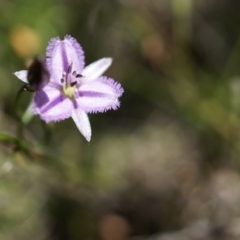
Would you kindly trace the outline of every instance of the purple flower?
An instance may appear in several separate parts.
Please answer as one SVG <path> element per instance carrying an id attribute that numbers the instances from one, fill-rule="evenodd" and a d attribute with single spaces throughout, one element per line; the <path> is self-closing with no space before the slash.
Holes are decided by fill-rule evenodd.
<path id="1" fill-rule="evenodd" d="M 103 58 L 91 64 L 84 68 L 84 54 L 82 49 L 78 42 L 71 36 L 66 36 L 63 41 L 58 38 L 51 39 L 47 48 L 46 53 L 47 58 L 46 63 L 48 69 L 50 73 L 50 82 L 42 89 L 36 92 L 32 106 L 32 110 L 34 114 L 39 114 L 42 119 L 47 122 L 55 121 L 59 121 L 67 118 L 72 117 L 79 130 L 89 142 L 91 138 L 91 128 L 87 113 L 105 112 L 106 111 L 112 109 L 116 110 L 120 105 L 118 98 L 122 95 L 123 90 L 120 84 L 111 79 L 104 76 L 101 76 L 112 63 L 112 58 Z M 27 71 L 25 70 L 13 73 L 21 80 L 27 83 Z"/>

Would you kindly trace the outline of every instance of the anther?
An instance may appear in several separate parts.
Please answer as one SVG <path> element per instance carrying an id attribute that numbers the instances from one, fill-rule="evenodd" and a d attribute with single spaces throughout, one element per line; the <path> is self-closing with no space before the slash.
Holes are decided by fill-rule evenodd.
<path id="1" fill-rule="evenodd" d="M 77 83 L 77 81 L 73 82 L 70 84 L 71 86 L 72 87 L 76 85 Z"/>
<path id="2" fill-rule="evenodd" d="M 77 78 L 84 77 L 80 74 L 78 74 L 74 77 Z"/>
<path id="3" fill-rule="evenodd" d="M 73 76 L 77 76 L 75 75 L 77 74 L 75 70 L 72 74 Z"/>
<path id="4" fill-rule="evenodd" d="M 62 79 L 61 77 L 61 83 L 65 82 L 64 81 L 63 77 Z"/>
<path id="5" fill-rule="evenodd" d="M 72 72 L 72 64 L 74 63 L 71 62 L 68 68 L 68 72 L 67 70 L 68 74 Z"/>

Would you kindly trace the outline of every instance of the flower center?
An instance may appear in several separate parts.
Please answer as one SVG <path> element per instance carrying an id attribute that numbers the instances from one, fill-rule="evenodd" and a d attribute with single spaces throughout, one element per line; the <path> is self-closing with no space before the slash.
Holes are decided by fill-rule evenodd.
<path id="1" fill-rule="evenodd" d="M 81 74 L 77 74 L 77 72 L 75 71 L 72 72 L 72 62 L 71 62 L 68 68 L 67 73 L 64 72 L 62 75 L 61 81 L 63 85 L 62 88 L 62 93 L 67 97 L 72 100 L 73 100 L 75 96 L 74 95 L 77 88 L 78 78 L 81 78 L 82 76 Z"/>
<path id="2" fill-rule="evenodd" d="M 64 85 L 62 90 L 64 95 L 69 98 L 73 100 L 74 98 L 75 88 L 77 87 L 73 86 L 74 87 Z"/>

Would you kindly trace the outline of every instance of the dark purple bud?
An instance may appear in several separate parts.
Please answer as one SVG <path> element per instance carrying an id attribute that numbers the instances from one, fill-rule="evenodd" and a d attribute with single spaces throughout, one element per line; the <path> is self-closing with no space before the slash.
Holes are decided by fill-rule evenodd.
<path id="1" fill-rule="evenodd" d="M 45 62 L 44 60 L 38 57 L 36 57 L 31 64 L 28 69 L 27 79 L 29 84 L 29 85 L 33 91 L 37 91 L 41 90 L 44 86 L 48 84 L 50 80 L 50 75 L 47 69 L 46 70 Z"/>

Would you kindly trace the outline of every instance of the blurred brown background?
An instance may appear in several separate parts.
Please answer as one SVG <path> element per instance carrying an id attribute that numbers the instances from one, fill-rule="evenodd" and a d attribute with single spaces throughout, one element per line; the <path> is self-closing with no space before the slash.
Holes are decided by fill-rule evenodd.
<path id="1" fill-rule="evenodd" d="M 240 240 L 240 42 L 240 0 L 81 0 L 37 0 L 0 0 L 0 82 L 0 239 L 7 240 L 76 240 L 80 239 L 121 240 L 127 239 L 140 240 Z M 87 64 L 103 57 L 114 57 L 114 62 L 106 74 L 121 83 L 125 90 L 119 110 L 90 115 L 93 134 L 90 144 L 81 136 L 71 119 L 54 124 L 44 125 L 37 116 L 31 119 L 26 116 L 23 135 L 18 134 L 20 127 L 13 110 L 14 98 L 22 84 L 12 73 L 25 68 L 28 61 L 38 54 L 44 55 L 49 39 L 58 36 L 62 38 L 68 33 L 78 40 L 85 51 Z M 18 105 L 20 111 L 26 110 L 32 94 L 27 92 L 22 95 Z"/>

